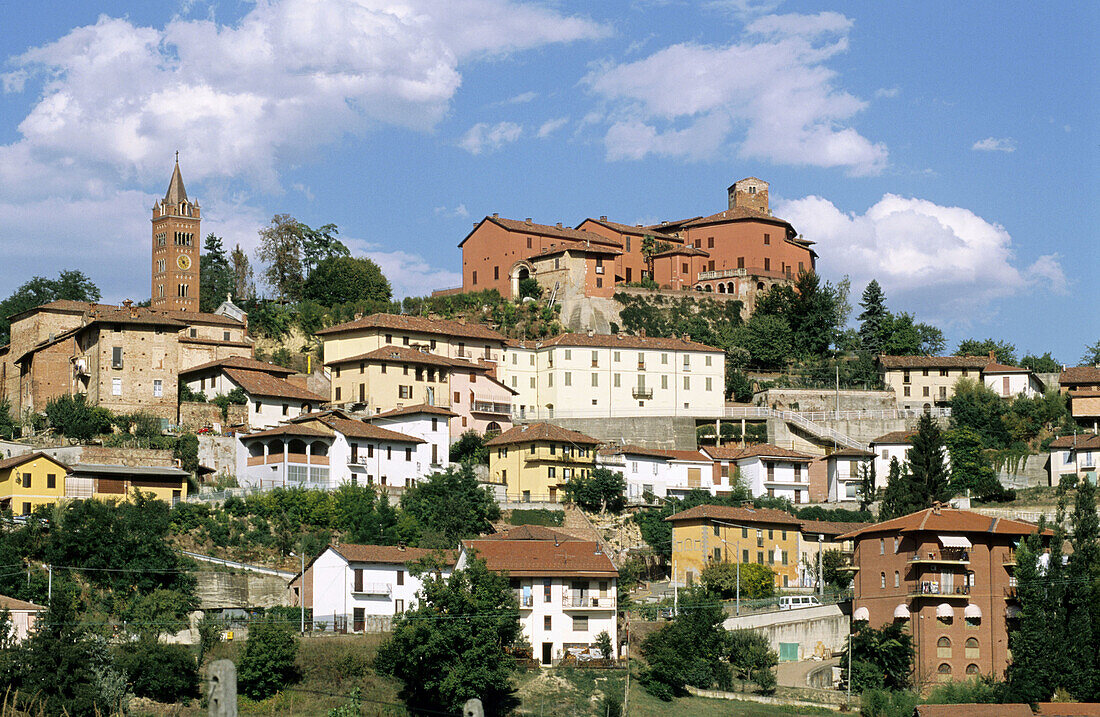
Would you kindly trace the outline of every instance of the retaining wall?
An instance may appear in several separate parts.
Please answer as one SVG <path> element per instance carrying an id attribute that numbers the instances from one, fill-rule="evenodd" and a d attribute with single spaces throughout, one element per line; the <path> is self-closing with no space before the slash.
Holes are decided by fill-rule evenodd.
<path id="1" fill-rule="evenodd" d="M 629 444 L 652 448 L 680 450 L 693 450 L 697 449 L 695 428 L 697 419 L 689 417 L 655 416 L 651 417 L 594 418 L 555 418 L 548 422 L 570 429 L 578 431 L 603 441 L 618 443 L 625 440 Z"/>
<path id="2" fill-rule="evenodd" d="M 825 657 L 844 648 L 850 629 L 850 617 L 836 604 L 739 616 L 727 618 L 723 624 L 726 630 L 739 629 L 751 629 L 766 635 L 772 648 L 778 653 L 780 643 L 799 643 L 799 659 L 807 659 L 815 654 Z"/>

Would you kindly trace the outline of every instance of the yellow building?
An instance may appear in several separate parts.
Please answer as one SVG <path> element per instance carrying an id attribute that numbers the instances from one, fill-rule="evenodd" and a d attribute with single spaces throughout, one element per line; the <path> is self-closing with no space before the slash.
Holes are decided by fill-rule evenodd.
<path id="1" fill-rule="evenodd" d="M 184 470 L 170 466 L 132 466 L 93 464 L 76 464 L 71 470 L 66 482 L 65 496 L 71 498 L 94 498 L 105 501 L 129 500 L 138 491 L 173 505 L 187 496 L 189 474 Z"/>
<path id="2" fill-rule="evenodd" d="M 561 501 L 564 497 L 564 486 L 575 474 L 585 478 L 595 467 L 596 448 L 600 441 L 584 434 L 544 423 L 516 426 L 488 441 L 490 482 L 505 484 L 508 499 L 519 501 Z"/>
<path id="3" fill-rule="evenodd" d="M 776 573 L 776 588 L 798 586 L 799 577 L 799 545 L 801 521 L 786 512 L 770 509 L 738 508 L 726 506 L 700 505 L 665 518 L 672 524 L 672 583 L 682 587 L 697 583 L 704 568 L 713 563 L 754 563 L 766 565 Z"/>
<path id="4" fill-rule="evenodd" d="M 0 461 L 0 510 L 9 510 L 15 515 L 27 515 L 40 506 L 52 506 L 65 497 L 66 475 L 69 469 L 66 465 L 41 452 L 35 452 L 12 457 Z"/>

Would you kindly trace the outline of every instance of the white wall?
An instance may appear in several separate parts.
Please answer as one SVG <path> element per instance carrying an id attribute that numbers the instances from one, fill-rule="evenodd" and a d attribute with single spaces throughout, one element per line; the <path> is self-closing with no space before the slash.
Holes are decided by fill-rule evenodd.
<path id="1" fill-rule="evenodd" d="M 333 615 L 347 615 L 348 631 L 353 628 L 352 622 L 355 608 L 363 608 L 366 616 L 394 616 L 400 607 L 402 611 L 416 607 L 416 593 L 422 588 L 422 581 L 409 573 L 406 565 L 348 562 L 335 551 L 330 548 L 317 558 L 312 567 L 312 602 L 314 623 L 325 622 L 328 630 L 334 627 Z M 363 570 L 363 593 L 354 593 L 354 572 L 358 567 Z M 399 571 L 403 573 L 403 585 L 397 585 Z M 445 569 L 442 574 L 447 578 L 451 573 L 450 569 Z"/>
<path id="2" fill-rule="evenodd" d="M 1042 387 L 1038 380 L 1031 373 L 1013 373 L 1009 374 L 999 374 L 983 375 L 985 385 L 999 395 L 1006 398 L 1021 395 L 1032 397 L 1042 394 Z M 1004 377 L 1009 378 L 1007 394 L 1004 390 Z"/>
<path id="3" fill-rule="evenodd" d="M 854 485 L 857 493 L 860 479 L 858 469 L 851 458 L 840 458 L 833 460 L 827 460 L 827 473 L 829 501 L 833 502 L 847 500 L 852 500 L 856 498 L 856 494 L 849 495 L 848 484 Z M 870 458 L 865 462 L 870 465 Z M 863 462 L 856 459 L 857 462 Z"/>
<path id="4" fill-rule="evenodd" d="M 445 470 L 450 465 L 449 452 L 451 437 L 449 426 L 449 419 L 444 416 L 435 416 L 427 414 L 409 414 L 390 418 L 372 418 L 371 423 L 376 426 L 421 439 L 427 443 L 417 445 L 415 451 L 416 459 L 419 464 L 427 467 L 425 473 Z M 433 444 L 436 448 L 436 462 L 432 460 Z"/>
<path id="5" fill-rule="evenodd" d="M 769 494 L 767 490 L 772 489 L 775 497 L 788 499 L 797 504 L 809 502 L 809 465 L 805 463 L 796 463 L 782 460 L 754 458 L 738 461 L 737 463 L 743 481 L 749 488 L 754 498 Z M 775 466 L 773 477 L 769 482 L 764 460 L 770 460 Z M 795 481 L 795 465 L 801 465 L 801 481 Z"/>
<path id="6" fill-rule="evenodd" d="M 876 476 L 875 489 L 885 488 L 889 474 L 891 460 L 896 457 L 899 463 L 903 465 L 907 459 L 908 452 L 912 447 L 911 443 L 898 444 L 876 444 L 871 444 L 871 450 L 876 454 L 875 461 Z"/>

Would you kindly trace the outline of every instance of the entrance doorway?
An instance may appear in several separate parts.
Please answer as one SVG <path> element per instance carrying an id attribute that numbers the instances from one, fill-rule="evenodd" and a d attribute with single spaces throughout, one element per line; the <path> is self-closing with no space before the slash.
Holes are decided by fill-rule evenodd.
<path id="1" fill-rule="evenodd" d="M 547 643 L 545 641 L 542 645 L 542 665 L 552 665 L 553 643 Z"/>

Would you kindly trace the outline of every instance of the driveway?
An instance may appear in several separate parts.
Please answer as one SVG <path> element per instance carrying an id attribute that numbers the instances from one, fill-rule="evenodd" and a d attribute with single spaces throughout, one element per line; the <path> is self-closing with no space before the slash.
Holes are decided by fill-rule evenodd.
<path id="1" fill-rule="evenodd" d="M 780 662 L 777 667 L 777 681 L 780 686 L 805 688 L 810 686 L 807 682 L 807 676 L 812 672 L 827 666 L 833 666 L 839 664 L 839 658 L 834 658 L 827 660 L 807 660 L 791 662 Z"/>

